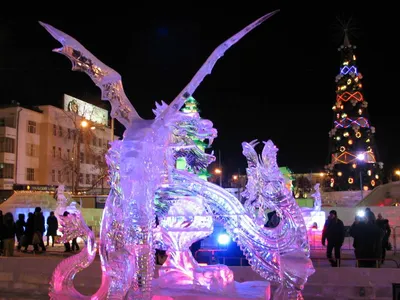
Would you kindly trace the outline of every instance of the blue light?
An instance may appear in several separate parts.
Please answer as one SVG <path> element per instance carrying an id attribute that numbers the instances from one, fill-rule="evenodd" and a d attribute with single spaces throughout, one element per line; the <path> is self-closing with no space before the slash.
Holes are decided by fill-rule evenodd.
<path id="1" fill-rule="evenodd" d="M 221 245 L 225 245 L 229 244 L 230 240 L 230 236 L 227 234 L 221 234 L 217 237 L 219 238 L 217 239 L 219 244 Z"/>
<path id="2" fill-rule="evenodd" d="M 347 67 L 349 66 L 345 66 L 341 68 L 340 73 L 343 75 L 345 75 L 349 73 L 352 74 L 350 73 L 355 73 L 357 76 L 357 68 L 355 66 Z"/>

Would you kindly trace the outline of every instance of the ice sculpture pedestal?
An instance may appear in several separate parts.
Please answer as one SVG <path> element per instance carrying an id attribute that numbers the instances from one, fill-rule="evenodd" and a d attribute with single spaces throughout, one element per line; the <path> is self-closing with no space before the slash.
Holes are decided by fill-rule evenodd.
<path id="1" fill-rule="evenodd" d="M 302 208 L 302 213 L 305 223 L 307 229 L 313 228 L 316 223 L 317 227 L 315 229 L 319 230 L 323 230 L 324 225 L 326 220 L 326 215 L 325 211 L 317 211 L 313 209 L 307 208 Z"/>
<path id="2" fill-rule="evenodd" d="M 302 211 L 302 215 L 303 215 L 307 230 L 309 242 L 311 247 L 315 248 L 321 246 L 322 234 L 323 229 L 326 219 L 326 215 L 325 211 L 320 211 L 308 208 L 303 208 Z"/>
<path id="3" fill-rule="evenodd" d="M 152 300 L 251 300 L 270 300 L 270 294 L 271 294 L 269 282 L 265 281 L 249 281 L 244 283 L 235 282 L 235 291 L 224 292 L 223 294 L 211 293 L 207 291 L 198 290 L 191 287 L 183 287 L 179 289 L 175 289 L 161 288 L 155 287 Z"/>

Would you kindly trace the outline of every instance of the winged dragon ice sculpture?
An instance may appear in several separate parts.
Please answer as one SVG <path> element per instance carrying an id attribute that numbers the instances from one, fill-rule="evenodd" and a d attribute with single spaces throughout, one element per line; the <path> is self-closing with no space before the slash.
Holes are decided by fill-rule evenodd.
<path id="1" fill-rule="evenodd" d="M 154 269 L 154 251 L 156 243 L 169 250 L 170 258 L 165 265 L 170 267 L 159 272 L 161 279 L 173 269 L 177 283 L 188 284 L 212 289 L 216 279 L 228 286 L 233 279 L 231 270 L 224 266 L 211 266 L 207 269 L 199 267 L 188 250 L 190 243 L 210 233 L 213 219 L 221 221 L 233 237 L 238 240 L 253 269 L 266 279 L 281 283 L 287 295 L 299 295 L 308 277 L 293 268 L 295 261 L 284 258 L 290 254 L 290 245 L 300 242 L 294 237 L 284 238 L 293 226 L 298 227 L 293 218 L 287 219 L 290 224 L 271 231 L 260 227 L 247 215 L 237 199 L 221 188 L 198 178 L 194 174 L 174 169 L 174 160 L 178 154 L 185 156 L 192 167 L 205 167 L 216 158 L 211 155 L 203 153 L 186 137 L 188 133 L 211 142 L 217 136 L 211 121 L 201 119 L 195 114 L 186 115 L 180 111 L 186 99 L 190 97 L 224 52 L 250 31 L 272 16 L 274 12 L 260 18 L 217 47 L 190 82 L 169 105 L 163 102 L 156 105 L 155 118 L 151 120 L 142 119 L 125 95 L 120 75 L 100 61 L 76 40 L 48 24 L 41 23 L 53 37 L 61 43 L 63 47 L 53 50 L 66 56 L 71 60 L 74 70 L 85 72 L 102 91 L 102 99 L 111 102 L 111 115 L 126 127 L 122 140 L 112 142 L 106 158 L 109 169 L 111 190 L 105 205 L 101 226 L 99 246 L 78 211 L 63 218 L 65 239 L 73 235 L 82 237 L 87 245 L 85 250 L 61 262 L 54 271 L 49 294 L 54 299 L 66 298 L 97 299 L 150 298 Z M 76 273 L 85 268 L 94 260 L 98 246 L 102 267 L 102 282 L 98 291 L 92 296 L 82 296 L 74 287 L 72 282 Z M 160 225 L 157 230 L 154 225 L 156 213 L 160 216 Z M 295 258 L 308 266 L 309 261 L 301 255 Z M 191 205 L 182 207 L 182 199 Z M 181 235 L 176 234 L 177 228 Z"/>

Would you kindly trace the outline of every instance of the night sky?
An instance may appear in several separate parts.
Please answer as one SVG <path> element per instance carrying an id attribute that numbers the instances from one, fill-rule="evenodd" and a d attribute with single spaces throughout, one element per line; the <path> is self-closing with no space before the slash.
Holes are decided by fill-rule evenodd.
<path id="1" fill-rule="evenodd" d="M 279 148 L 278 163 L 297 172 L 320 172 L 328 161 L 328 132 L 332 128 L 333 116 L 332 107 L 335 101 L 335 77 L 339 72 L 340 54 L 337 50 L 344 38 L 337 17 L 347 20 L 352 17 L 350 40 L 355 45 L 359 71 L 363 74 L 364 97 L 369 104 L 370 121 L 375 128 L 380 158 L 389 172 L 400 163 L 397 142 L 400 128 L 399 115 L 399 98 L 397 94 L 399 65 L 397 19 L 394 7 L 341 8 L 339 4 L 331 7 L 285 7 L 276 2 L 261 5 L 235 6 L 216 8 L 187 8 L 176 11 L 172 7 L 153 9 L 136 8 L 129 11 L 129 16 L 98 14 L 76 8 L 67 16 L 46 15 L 25 17 L 0 16 L 0 97 L 2 104 L 15 100 L 25 105 L 50 104 L 60 106 L 63 94 L 69 94 L 86 101 L 107 106 L 107 102 L 99 101 L 100 91 L 84 73 L 72 72 L 68 58 L 50 51 L 60 45 L 36 21 L 41 20 L 73 36 L 102 61 L 121 74 L 126 94 L 142 117 L 151 119 L 155 101 L 163 100 L 169 103 L 190 80 L 213 50 L 226 39 L 262 15 L 280 7 L 280 12 L 250 33 L 230 49 L 217 63 L 211 75 L 206 78 L 194 94 L 194 98 L 200 103 L 201 116 L 212 121 L 219 132 L 212 149 L 222 152 L 222 163 L 227 172 L 234 172 L 240 167 L 244 172 L 245 160 L 241 153 L 241 142 L 256 139 L 273 140 Z"/>

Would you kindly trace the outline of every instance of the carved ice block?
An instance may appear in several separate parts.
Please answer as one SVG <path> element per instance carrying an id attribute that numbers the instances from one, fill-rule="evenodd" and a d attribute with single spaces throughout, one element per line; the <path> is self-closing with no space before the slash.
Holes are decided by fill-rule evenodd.
<path id="1" fill-rule="evenodd" d="M 222 294 L 218 294 L 208 293 L 196 290 L 190 289 L 182 289 L 177 290 L 171 289 L 155 289 L 155 292 L 151 300 L 246 300 L 250 299 L 255 300 L 271 300 L 271 295 L 270 284 L 266 281 L 249 281 L 244 283 L 235 282 L 234 290 L 230 292 L 226 292 Z"/>

